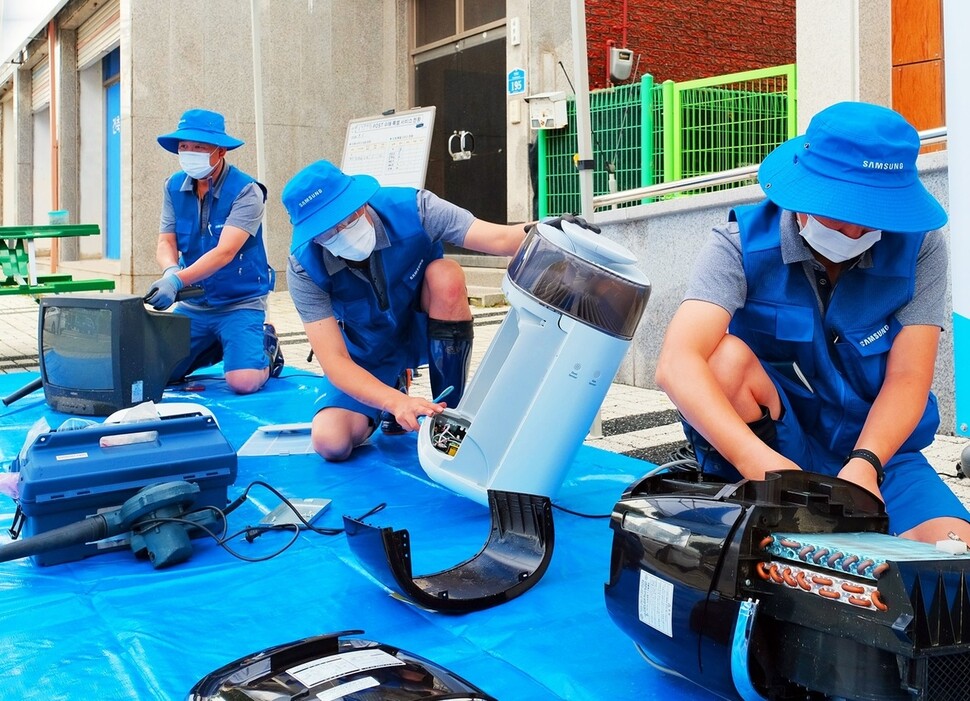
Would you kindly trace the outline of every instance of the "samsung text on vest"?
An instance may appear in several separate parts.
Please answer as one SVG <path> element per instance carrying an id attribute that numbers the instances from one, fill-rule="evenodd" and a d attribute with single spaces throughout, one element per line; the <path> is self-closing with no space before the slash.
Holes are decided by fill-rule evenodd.
<path id="1" fill-rule="evenodd" d="M 413 280 L 417 276 L 421 270 L 424 264 L 424 259 L 421 259 L 418 264 L 414 271 L 409 275 L 409 281 Z"/>
<path id="2" fill-rule="evenodd" d="M 864 347 L 872 343 L 877 340 L 883 336 L 887 333 L 889 329 L 888 323 L 876 332 L 867 337 L 860 341 L 860 345 Z"/>

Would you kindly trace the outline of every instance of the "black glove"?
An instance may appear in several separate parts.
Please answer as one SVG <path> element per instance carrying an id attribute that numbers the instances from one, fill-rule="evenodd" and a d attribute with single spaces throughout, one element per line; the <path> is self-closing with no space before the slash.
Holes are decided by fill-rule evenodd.
<path id="1" fill-rule="evenodd" d="M 584 218 L 568 213 L 562 213 L 559 217 L 543 220 L 542 223 L 549 225 L 562 230 L 562 222 L 568 222 L 598 234 L 602 232 L 598 226 L 588 223 Z"/>

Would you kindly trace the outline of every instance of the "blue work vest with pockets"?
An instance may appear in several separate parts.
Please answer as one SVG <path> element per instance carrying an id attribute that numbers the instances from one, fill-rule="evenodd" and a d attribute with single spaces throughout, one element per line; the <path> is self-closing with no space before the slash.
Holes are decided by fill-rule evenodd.
<path id="1" fill-rule="evenodd" d="M 218 197 L 213 196 L 211 188 L 206 196 L 210 203 L 208 226 L 202 230 L 198 195 L 194 191 L 180 189 L 187 176 L 181 171 L 171 176 L 167 184 L 176 217 L 175 230 L 177 244 L 184 266 L 190 266 L 203 255 L 216 247 L 235 199 L 246 186 L 255 181 L 262 191 L 265 202 L 266 190 L 264 186 L 233 166 L 228 166 Z M 192 299 L 192 305 L 217 307 L 266 295 L 272 287 L 273 274 L 268 264 L 260 226 L 255 236 L 249 236 L 232 261 L 197 284 L 204 289 L 204 295 Z"/>
<path id="2" fill-rule="evenodd" d="M 730 216 L 738 222 L 747 292 L 746 304 L 734 314 L 729 331 L 747 343 L 761 361 L 775 368 L 803 429 L 836 456 L 846 456 L 852 449 L 885 378 L 888 354 L 901 327 L 894 313 L 914 297 L 916 261 L 925 234 L 883 232 L 881 239 L 871 249 L 872 267 L 854 267 L 841 271 L 824 315 L 801 263 L 783 263 L 779 234 L 781 210 L 768 200 L 760 204 L 736 207 Z M 935 396 L 930 392 L 921 420 L 898 452 L 918 451 L 931 443 L 940 420 Z"/>
<path id="3" fill-rule="evenodd" d="M 293 254 L 315 283 L 330 295 L 335 318 L 340 325 L 348 351 L 353 360 L 386 383 L 391 385 L 399 372 L 426 363 L 427 353 L 426 315 L 419 308 L 421 288 L 427 264 L 443 256 L 442 243 L 433 241 L 422 225 L 417 206 L 417 191 L 412 188 L 382 187 L 367 203 L 379 215 L 391 246 L 372 252 L 370 259 L 370 270 L 385 283 L 387 308 L 383 308 L 370 282 L 361 278 L 346 267 L 332 275 L 328 274 L 324 262 L 324 248 L 310 240 Z"/>

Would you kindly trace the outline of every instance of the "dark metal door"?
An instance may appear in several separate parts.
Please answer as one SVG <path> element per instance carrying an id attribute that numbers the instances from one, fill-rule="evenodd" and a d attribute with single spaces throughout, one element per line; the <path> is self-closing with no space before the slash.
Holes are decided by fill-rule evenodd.
<path id="1" fill-rule="evenodd" d="M 419 61 L 415 68 L 415 106 L 436 106 L 435 125 L 425 186 L 436 194 L 471 211 L 478 218 L 503 224 L 507 221 L 505 50 L 504 32 L 499 32 L 497 38 L 477 41 L 464 39 L 436 53 L 435 57 Z M 458 159 L 452 157 L 451 151 L 459 152 Z M 463 140 L 465 153 L 460 155 Z"/>

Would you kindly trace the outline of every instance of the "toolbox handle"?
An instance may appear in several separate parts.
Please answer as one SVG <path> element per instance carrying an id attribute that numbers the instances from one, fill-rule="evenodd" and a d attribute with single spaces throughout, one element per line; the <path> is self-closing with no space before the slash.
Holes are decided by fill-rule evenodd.
<path id="1" fill-rule="evenodd" d="M 213 417 L 201 415 L 176 417 L 151 421 L 111 424 L 97 424 L 83 428 L 66 431 L 53 431 L 42 434 L 36 439 L 35 444 L 48 447 L 86 442 L 93 432 L 97 434 L 100 446 L 104 437 L 141 434 L 154 432 L 155 436 L 150 440 L 156 440 L 161 435 L 172 434 L 217 426 Z"/>
<path id="2" fill-rule="evenodd" d="M 158 430 L 151 430 L 149 431 L 139 431 L 130 433 L 113 435 L 102 435 L 99 439 L 99 448 L 109 448 L 136 444 L 156 442 L 158 439 Z"/>

